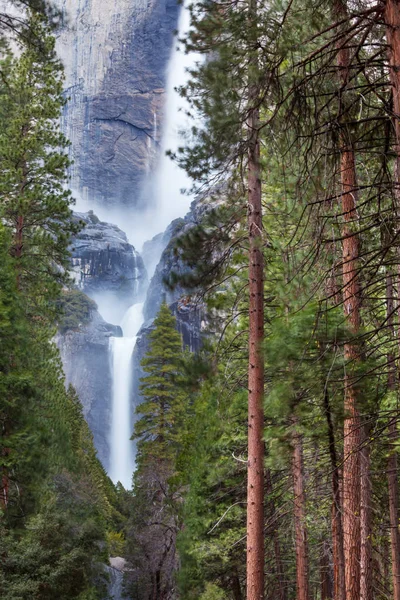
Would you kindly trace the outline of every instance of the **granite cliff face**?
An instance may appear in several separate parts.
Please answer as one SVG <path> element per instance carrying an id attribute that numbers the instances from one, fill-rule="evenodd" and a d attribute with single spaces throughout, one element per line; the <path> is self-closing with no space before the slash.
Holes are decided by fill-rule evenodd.
<path id="1" fill-rule="evenodd" d="M 111 412 L 111 403 L 112 383 L 109 353 L 109 338 L 113 336 L 118 337 L 123 334 L 120 328 L 106 323 L 97 310 L 93 310 L 88 324 L 57 334 L 55 341 L 60 351 L 67 385 L 72 384 L 77 392 L 83 407 L 83 413 L 94 436 L 94 443 L 103 466 L 108 470 L 110 453 L 109 442 L 109 427 Z"/>
<path id="2" fill-rule="evenodd" d="M 132 208 L 147 200 L 144 193 L 156 160 L 163 119 L 166 71 L 179 14 L 177 0 L 56 0 L 55 4 L 63 13 L 63 26 L 58 36 L 57 48 L 66 70 L 66 93 L 70 99 L 66 107 L 63 119 L 63 128 L 72 145 L 72 187 L 93 206 L 101 205 L 109 208 L 114 205 Z"/>
<path id="3" fill-rule="evenodd" d="M 169 279 L 170 273 L 185 274 L 189 268 L 176 256 L 175 249 L 176 239 L 201 220 L 204 210 L 201 200 L 197 200 L 192 203 L 190 210 L 184 218 L 173 221 L 161 238 L 157 236 L 143 248 L 143 258 L 146 263 L 154 245 L 162 245 L 164 249 L 149 285 L 143 310 L 145 321 L 144 328 L 148 328 L 151 321 L 157 314 L 161 304 L 165 300 L 176 316 L 178 328 L 182 335 L 184 345 L 192 352 L 198 351 L 201 346 L 201 332 L 204 326 L 203 319 L 204 307 L 192 299 L 182 287 L 176 286 L 173 290 L 169 289 L 165 282 Z"/>
<path id="4" fill-rule="evenodd" d="M 122 305 L 122 310 L 126 309 L 132 304 L 141 300 L 147 286 L 147 273 L 141 256 L 128 241 L 125 233 L 115 225 L 100 221 L 91 211 L 87 213 L 74 213 L 75 219 L 85 223 L 84 227 L 73 240 L 71 245 L 72 265 L 72 272 L 76 286 L 95 300 L 100 293 L 107 293 L 115 296 L 114 301 Z"/>

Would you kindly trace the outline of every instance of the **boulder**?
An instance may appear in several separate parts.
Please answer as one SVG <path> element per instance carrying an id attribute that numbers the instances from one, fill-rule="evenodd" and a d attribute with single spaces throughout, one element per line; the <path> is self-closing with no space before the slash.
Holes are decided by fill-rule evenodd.
<path id="1" fill-rule="evenodd" d="M 101 292 L 114 293 L 119 303 L 124 304 L 127 308 L 142 297 L 147 284 L 147 273 L 141 256 L 128 241 L 125 233 L 115 225 L 101 221 L 90 211 L 86 213 L 74 213 L 74 218 L 85 224 L 83 228 L 72 241 L 70 250 L 71 256 L 72 276 L 77 287 L 90 296 L 96 298 Z"/>

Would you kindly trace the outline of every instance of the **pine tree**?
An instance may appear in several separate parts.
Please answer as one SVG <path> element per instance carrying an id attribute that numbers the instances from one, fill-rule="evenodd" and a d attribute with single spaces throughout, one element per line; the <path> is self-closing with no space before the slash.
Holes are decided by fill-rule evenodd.
<path id="1" fill-rule="evenodd" d="M 149 337 L 150 341 L 149 349 L 141 364 L 146 374 L 141 380 L 140 390 L 143 400 L 137 410 L 140 417 L 135 426 L 135 436 L 138 440 L 138 448 L 139 460 L 144 453 L 154 459 L 164 460 L 169 456 L 179 437 L 179 425 L 183 415 L 184 390 L 180 391 L 180 383 L 182 383 L 182 339 L 176 328 L 176 319 L 164 301 L 154 322 L 154 328 Z"/>
<path id="2" fill-rule="evenodd" d="M 14 59 L 10 54 L 1 62 L 0 105 L 0 121 L 2 125 L 0 136 L 0 159 L 2 167 L 0 175 L 0 211 L 3 221 L 13 234 L 10 252 L 14 258 L 18 287 L 23 292 L 32 291 L 31 297 L 36 297 L 36 311 L 46 297 L 50 299 L 58 294 L 59 284 L 65 281 L 68 264 L 68 253 L 69 235 L 78 229 L 72 221 L 71 195 L 66 186 L 69 161 L 67 154 L 68 142 L 60 131 L 59 118 L 65 102 L 63 95 L 63 68 L 55 53 L 55 41 L 46 22 L 35 12 L 30 17 L 30 26 L 40 41 L 38 45 L 25 45 L 20 56 Z"/>
<path id="3" fill-rule="evenodd" d="M 174 586 L 174 578 L 177 567 L 176 538 L 181 525 L 179 506 L 182 496 L 179 482 L 176 477 L 176 463 L 180 447 L 186 406 L 182 357 L 182 339 L 176 328 L 176 319 L 164 301 L 154 322 L 154 328 L 150 334 L 149 350 L 141 363 L 146 374 L 141 380 L 140 390 L 143 400 L 136 410 L 140 416 L 135 425 L 134 439 L 137 439 L 137 466 L 134 478 L 134 495 L 131 505 L 131 516 L 128 526 L 128 556 L 140 574 L 135 578 L 130 578 L 130 588 L 138 599 L 170 597 Z"/>

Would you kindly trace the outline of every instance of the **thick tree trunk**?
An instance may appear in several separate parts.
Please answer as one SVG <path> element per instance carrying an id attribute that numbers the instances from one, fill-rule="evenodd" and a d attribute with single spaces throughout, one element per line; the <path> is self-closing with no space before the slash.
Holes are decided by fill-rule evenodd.
<path id="1" fill-rule="evenodd" d="M 327 388 L 325 389 L 324 398 L 324 406 L 328 429 L 329 450 L 332 473 L 332 494 L 333 498 L 332 509 L 332 524 L 331 524 L 333 548 L 334 589 L 333 600 L 345 600 L 345 570 L 344 547 L 343 533 L 342 512 L 342 504 L 340 480 L 340 474 L 336 450 L 335 437 L 330 402 Z"/>
<path id="2" fill-rule="evenodd" d="M 292 467 L 294 500 L 295 547 L 296 557 L 296 600 L 309 600 L 309 576 L 308 553 L 307 531 L 306 522 L 305 495 L 304 476 L 303 453 L 302 436 L 295 430 L 292 441 L 293 449 Z"/>
<path id="3" fill-rule="evenodd" d="M 394 116 L 392 121 L 395 134 L 395 143 L 394 147 L 396 158 L 394 173 L 394 188 L 398 212 L 400 208 L 400 76 L 400 0 L 386 0 L 385 5 L 384 17 L 386 26 L 386 36 L 388 44 L 389 74 L 392 87 L 393 109 Z M 399 505 L 398 492 L 397 457 L 395 447 L 398 436 L 396 419 L 391 419 L 389 423 L 389 443 L 390 443 L 387 475 L 388 479 L 389 501 L 390 533 L 392 564 L 393 600 L 400 600 L 400 541 L 398 523 L 398 513 Z M 394 360 L 394 356 L 389 356 L 389 389 L 394 391 L 396 387 L 396 376 Z M 387 288 L 388 316 L 393 313 L 393 286 L 390 278 Z M 398 293 L 400 298 L 400 275 Z M 400 322 L 400 302 L 399 304 L 399 324 Z M 392 320 L 388 326 L 393 327 Z"/>
<path id="4" fill-rule="evenodd" d="M 360 454 L 361 486 L 360 535 L 361 539 L 360 566 L 360 600 L 372 600 L 373 594 L 373 587 L 372 583 L 373 571 L 372 566 L 371 519 L 372 513 L 371 509 L 372 489 L 370 475 L 370 448 L 367 435 L 365 435 L 364 444 Z"/>
<path id="5" fill-rule="evenodd" d="M 324 541 L 321 546 L 320 567 L 321 593 L 321 600 L 332 600 L 333 596 L 333 590 L 331 572 L 329 557 L 328 553 L 329 553 L 328 545 L 326 541 Z"/>
<path id="6" fill-rule="evenodd" d="M 249 244 L 249 358 L 248 381 L 248 471 L 247 494 L 247 600 L 262 600 L 264 596 L 264 500 L 263 496 L 264 482 L 264 446 L 263 437 L 264 417 L 263 406 L 264 384 L 264 360 L 261 346 L 264 338 L 264 299 L 263 286 L 262 217 L 260 167 L 260 148 L 258 130 L 259 115 L 257 109 L 251 109 L 248 120 L 249 136 L 248 169 L 248 222 Z"/>
<path id="7" fill-rule="evenodd" d="M 390 418 L 388 427 L 389 441 L 388 467 L 387 472 L 389 503 L 390 537 L 391 548 L 392 568 L 393 600 L 400 600 L 400 539 L 398 523 L 398 512 L 399 508 L 398 491 L 397 457 L 396 446 L 398 440 L 397 421 L 397 414 L 394 418 Z M 394 292 L 392 274 L 388 271 L 386 279 L 387 283 L 386 287 L 387 305 L 387 325 L 392 337 L 392 342 L 394 339 L 394 326 L 393 322 L 394 302 Z M 395 393 L 396 389 L 396 366 L 394 354 L 391 351 L 388 355 L 388 390 Z"/>
<path id="8" fill-rule="evenodd" d="M 351 341 L 345 344 L 345 358 L 348 365 L 344 383 L 345 387 L 344 410 L 345 414 L 344 429 L 343 497 L 343 522 L 345 569 L 346 600 L 360 600 L 360 455 L 359 451 L 361 439 L 360 430 L 360 418 L 357 405 L 356 390 L 347 370 L 360 358 L 357 344 Z M 355 157 L 351 139 L 346 124 L 342 122 L 340 138 L 340 172 L 342 215 L 344 223 L 342 230 L 343 244 L 343 296 L 344 312 L 349 326 L 353 334 L 357 335 L 360 325 L 360 291 L 358 270 L 359 248 L 359 238 L 356 232 L 357 226 L 356 204 L 357 188 Z M 340 92 L 339 97 L 342 106 L 350 76 L 350 53 L 343 38 L 338 43 L 337 62 L 339 69 Z M 334 14 L 339 19 L 347 19 L 347 6 L 343 0 L 334 0 Z"/>
<path id="9" fill-rule="evenodd" d="M 344 408 L 345 412 L 344 431 L 343 495 L 343 521 L 345 566 L 346 600 L 359 600 L 360 570 L 360 455 L 359 451 L 361 439 L 360 420 L 357 404 L 356 391 L 351 378 L 346 372 L 345 381 L 345 393 Z M 357 186 L 355 175 L 354 152 L 348 148 L 343 148 L 341 154 L 342 210 L 345 222 L 349 224 L 343 228 L 343 289 L 344 311 L 353 334 L 358 334 L 360 323 L 360 292 L 358 280 L 358 271 L 359 243 L 357 234 L 351 234 L 351 223 L 356 220 L 355 198 Z M 345 359 L 350 368 L 352 364 L 359 359 L 358 349 L 354 342 L 348 342 L 345 346 Z"/>
<path id="10" fill-rule="evenodd" d="M 268 531 L 267 535 L 273 537 L 274 542 L 275 560 L 277 579 L 276 585 L 277 587 L 276 593 L 274 597 L 278 600 L 287 600 L 287 589 L 285 583 L 284 571 L 282 559 L 281 547 L 278 528 L 276 521 L 275 509 L 275 505 L 271 497 L 272 495 L 272 483 L 270 470 L 266 469 L 266 483 L 267 501 L 269 508 L 269 514 L 272 524 Z"/>

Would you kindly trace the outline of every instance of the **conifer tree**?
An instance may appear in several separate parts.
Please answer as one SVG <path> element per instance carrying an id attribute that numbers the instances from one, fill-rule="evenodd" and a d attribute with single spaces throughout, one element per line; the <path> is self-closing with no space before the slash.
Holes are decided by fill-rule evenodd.
<path id="1" fill-rule="evenodd" d="M 135 436 L 138 440 L 138 451 L 140 457 L 145 446 L 150 446 L 150 453 L 154 459 L 158 455 L 159 459 L 167 458 L 169 452 L 176 442 L 179 436 L 179 420 L 182 416 L 182 404 L 184 400 L 184 395 L 179 386 L 182 380 L 182 339 L 176 328 L 176 319 L 164 301 L 154 322 L 154 328 L 149 337 L 150 341 L 149 349 L 141 364 L 146 375 L 141 379 L 140 391 L 143 399 L 137 410 L 140 417 L 135 426 Z"/>
<path id="2" fill-rule="evenodd" d="M 36 13 L 30 13 L 30 26 L 40 40 L 39 45 L 25 45 L 20 56 L 16 59 L 10 54 L 1 62 L 0 105 L 0 120 L 2 124 L 0 136 L 0 159 L 2 167 L 0 174 L 0 211 L 3 221 L 13 234 L 10 252 L 14 258 L 18 285 L 20 291 L 35 290 L 39 306 L 45 295 L 49 298 L 58 294 L 58 284 L 65 280 L 67 267 L 69 235 L 78 229 L 71 219 L 71 195 L 66 185 L 69 160 L 67 154 L 68 143 L 60 130 L 59 119 L 65 100 L 63 96 L 63 68 L 55 53 L 55 40 L 43 18 Z"/>
<path id="3" fill-rule="evenodd" d="M 143 400 L 136 410 L 140 417 L 135 425 L 134 437 L 137 441 L 137 467 L 134 476 L 134 495 L 131 505 L 131 517 L 128 524 L 128 552 L 130 559 L 139 572 L 138 578 L 130 578 L 130 588 L 138 599 L 171 597 L 175 585 L 174 580 L 177 567 L 176 538 L 181 524 L 179 505 L 181 501 L 180 485 L 176 477 L 176 462 L 180 447 L 185 411 L 186 395 L 183 385 L 182 351 L 182 339 L 176 328 L 176 319 L 164 301 L 154 322 L 154 328 L 150 334 L 149 350 L 141 362 L 145 375 L 141 380 L 140 390 Z"/>

